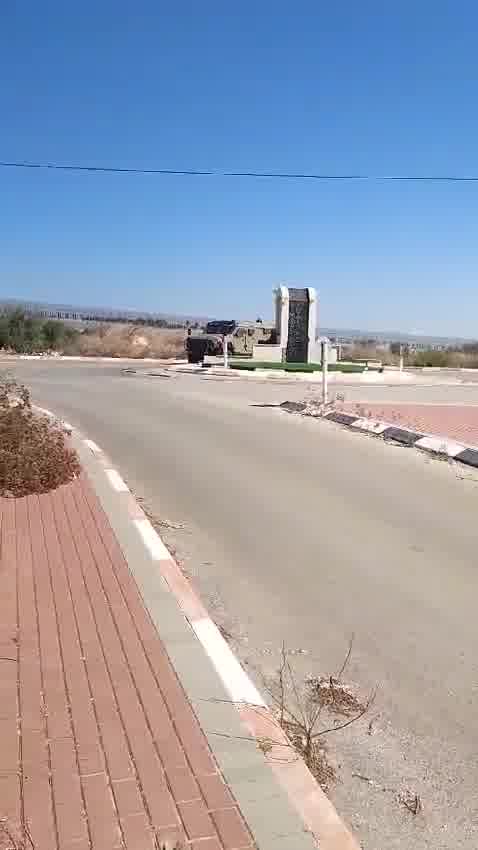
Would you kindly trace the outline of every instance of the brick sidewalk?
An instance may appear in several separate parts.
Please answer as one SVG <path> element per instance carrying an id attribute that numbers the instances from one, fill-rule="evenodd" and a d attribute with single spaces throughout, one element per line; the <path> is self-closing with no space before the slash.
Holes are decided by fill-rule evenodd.
<path id="1" fill-rule="evenodd" d="M 466 405 L 433 405 L 398 403 L 365 403 L 347 403 L 340 406 L 345 412 L 355 413 L 359 416 L 365 416 L 378 419 L 424 433 L 448 438 L 469 445 L 478 447 L 478 406 Z"/>
<path id="2" fill-rule="evenodd" d="M 15 500 L 0 499 L 1 525 L 0 596 L 0 788 L 1 850 L 11 845 L 4 830 L 21 839 L 25 827 L 25 846 L 39 850 L 108 850 L 122 847 L 131 850 L 152 850 L 168 840 L 182 839 L 190 850 L 233 850 L 255 846 L 228 787 L 223 780 L 202 731 L 160 639 L 144 607 L 136 585 L 107 520 L 85 477 L 51 494 Z"/>

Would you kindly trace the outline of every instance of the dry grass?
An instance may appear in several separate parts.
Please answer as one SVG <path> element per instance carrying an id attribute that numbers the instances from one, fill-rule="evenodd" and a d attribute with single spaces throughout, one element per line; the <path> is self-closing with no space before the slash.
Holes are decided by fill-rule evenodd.
<path id="1" fill-rule="evenodd" d="M 381 361 L 383 365 L 398 365 L 399 358 L 388 351 L 377 348 L 374 346 L 357 345 L 351 346 L 344 346 L 342 348 L 342 358 L 348 361 L 348 359 L 361 361 L 370 360 L 377 360 Z"/>
<path id="2" fill-rule="evenodd" d="M 71 344 L 64 349 L 65 354 L 77 354 L 87 356 L 127 357 L 137 359 L 152 357 L 171 359 L 184 354 L 184 346 L 185 332 L 181 330 L 162 328 L 153 328 L 132 325 L 105 324 L 96 327 L 77 336 Z"/>
<path id="3" fill-rule="evenodd" d="M 80 472 L 80 465 L 75 452 L 67 446 L 65 432 L 61 425 L 53 422 L 46 416 L 37 414 L 32 408 L 28 389 L 8 378 L 2 378 L 0 382 L 0 497 L 18 497 L 49 492 L 57 487 L 74 479 Z"/>
<path id="4" fill-rule="evenodd" d="M 427 366 L 456 368 L 478 368 L 478 354 L 469 353 L 454 351 L 426 351 L 408 355 L 405 359 L 406 365 L 419 366 Z"/>

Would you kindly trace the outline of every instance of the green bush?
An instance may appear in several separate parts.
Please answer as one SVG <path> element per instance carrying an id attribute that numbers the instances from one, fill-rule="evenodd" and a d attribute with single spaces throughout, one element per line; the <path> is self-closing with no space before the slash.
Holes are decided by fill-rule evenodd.
<path id="1" fill-rule="evenodd" d="M 47 350 L 58 350 L 63 348 L 65 344 L 70 344 L 78 336 L 78 332 L 73 328 L 66 326 L 63 322 L 55 320 L 44 321 L 38 318 L 31 317 L 18 309 L 4 315 L 0 317 L 0 348 L 10 349 L 19 354 L 28 354 L 37 353 Z"/>
<path id="2" fill-rule="evenodd" d="M 406 362 L 410 365 L 421 367 L 445 367 L 453 365 L 453 359 L 452 352 L 430 350 L 428 351 L 418 352 L 408 358 Z"/>

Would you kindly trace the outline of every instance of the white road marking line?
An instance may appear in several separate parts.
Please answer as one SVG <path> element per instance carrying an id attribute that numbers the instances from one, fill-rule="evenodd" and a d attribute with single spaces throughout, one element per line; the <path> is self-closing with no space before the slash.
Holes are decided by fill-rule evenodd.
<path id="1" fill-rule="evenodd" d="M 415 443 L 415 447 L 418 447 L 430 451 L 443 454 L 453 458 L 461 452 L 465 450 L 465 446 L 451 440 L 444 438 L 430 436 L 422 438 Z"/>
<path id="2" fill-rule="evenodd" d="M 153 559 L 158 561 L 165 560 L 170 560 L 171 556 L 167 548 L 164 544 L 148 519 L 135 519 L 133 521 L 140 534 L 145 545 L 148 549 Z"/>
<path id="3" fill-rule="evenodd" d="M 214 666 L 233 702 L 265 707 L 265 702 L 231 650 L 217 627 L 209 617 L 190 622 L 192 628 Z"/>
<path id="4" fill-rule="evenodd" d="M 105 472 L 113 488 L 118 492 L 129 492 L 129 489 L 126 483 L 115 469 L 105 469 Z"/>
<path id="5" fill-rule="evenodd" d="M 99 447 L 94 441 L 85 438 L 84 442 L 93 453 L 101 453 L 101 449 Z"/>

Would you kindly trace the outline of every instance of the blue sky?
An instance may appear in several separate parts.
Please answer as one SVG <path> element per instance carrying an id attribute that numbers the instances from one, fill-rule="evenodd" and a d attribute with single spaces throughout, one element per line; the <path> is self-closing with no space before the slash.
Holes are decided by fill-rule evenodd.
<path id="1" fill-rule="evenodd" d="M 478 60 L 476 50 L 478 8 L 471 2 L 415 2 L 269 3 L 195 3 L 127 2 L 37 3 L 3 4 L 0 31 L 0 159 L 147 167 L 383 174 L 478 174 Z M 320 321 L 325 325 L 478 336 L 477 236 L 478 184 L 328 183 L 233 179 L 81 174 L 0 169 L 0 295 L 56 301 L 232 317 L 268 316 L 272 311 L 271 288 L 279 283 L 316 286 L 320 296 Z"/>

